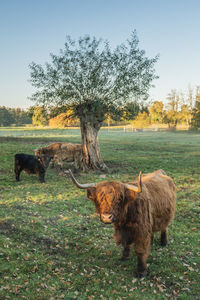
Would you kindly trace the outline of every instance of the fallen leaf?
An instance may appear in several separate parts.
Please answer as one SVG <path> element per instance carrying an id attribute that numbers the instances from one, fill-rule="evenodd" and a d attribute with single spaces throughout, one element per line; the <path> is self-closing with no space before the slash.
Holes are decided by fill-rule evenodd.
<path id="1" fill-rule="evenodd" d="M 162 286 L 158 284 L 157 286 L 160 291 L 163 292 L 163 287 Z"/>

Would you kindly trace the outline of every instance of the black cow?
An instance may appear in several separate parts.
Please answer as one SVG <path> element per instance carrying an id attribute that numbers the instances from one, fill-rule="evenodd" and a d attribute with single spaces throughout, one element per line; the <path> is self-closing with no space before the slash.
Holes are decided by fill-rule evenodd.
<path id="1" fill-rule="evenodd" d="M 15 155 L 15 164 L 14 169 L 16 177 L 16 180 L 19 181 L 20 179 L 20 174 L 22 170 L 26 171 L 26 173 L 31 174 L 37 174 L 41 183 L 45 182 L 44 178 L 45 176 L 46 169 L 48 168 L 50 162 L 53 157 L 54 156 L 48 156 L 44 155 L 38 156 L 31 155 L 20 153 Z"/>

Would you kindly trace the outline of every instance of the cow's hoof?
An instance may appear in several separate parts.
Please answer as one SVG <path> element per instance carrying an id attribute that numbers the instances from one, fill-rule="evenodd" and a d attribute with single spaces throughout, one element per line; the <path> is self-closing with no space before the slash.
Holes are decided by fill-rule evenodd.
<path id="1" fill-rule="evenodd" d="M 163 247 L 167 247 L 168 245 L 168 243 L 161 242 L 161 246 Z"/>
<path id="2" fill-rule="evenodd" d="M 146 270 L 142 272 L 138 272 L 137 270 L 136 277 L 142 279 L 140 278 L 145 278 L 147 275 L 147 270 Z"/>
<path id="3" fill-rule="evenodd" d="M 121 262 L 125 262 L 125 261 L 129 260 L 129 256 L 122 256 L 120 259 Z"/>

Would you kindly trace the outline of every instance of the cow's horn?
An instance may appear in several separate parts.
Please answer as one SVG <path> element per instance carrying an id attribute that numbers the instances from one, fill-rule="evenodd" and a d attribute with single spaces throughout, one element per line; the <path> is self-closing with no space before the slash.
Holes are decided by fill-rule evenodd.
<path id="1" fill-rule="evenodd" d="M 67 171 L 65 171 L 65 174 L 69 174 L 71 178 L 73 183 L 79 188 L 82 189 L 86 189 L 91 187 L 95 187 L 97 185 L 94 183 L 86 184 L 82 184 L 78 183 L 78 182 L 75 178 L 71 170 L 70 169 Z"/>
<path id="2" fill-rule="evenodd" d="M 127 188 L 137 193 L 141 193 L 142 191 L 142 179 L 141 181 L 142 172 L 139 173 L 138 182 L 138 187 L 134 185 L 129 184 L 125 184 L 126 188 Z"/>

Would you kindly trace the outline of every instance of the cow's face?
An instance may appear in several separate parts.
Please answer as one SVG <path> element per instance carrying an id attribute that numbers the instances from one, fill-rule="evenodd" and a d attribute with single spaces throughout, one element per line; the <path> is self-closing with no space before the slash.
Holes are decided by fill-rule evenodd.
<path id="1" fill-rule="evenodd" d="M 82 184 L 77 181 L 70 169 L 64 173 L 71 175 L 70 176 L 72 181 L 78 188 L 87 190 L 87 197 L 93 201 L 95 205 L 97 211 L 100 215 L 102 222 L 109 224 L 115 222 L 120 222 L 123 218 L 125 212 L 126 214 L 126 210 L 128 203 L 134 201 L 136 197 L 136 195 L 142 191 L 141 172 L 140 172 L 138 180 L 138 187 L 134 184 L 126 184 L 119 182 L 115 182 L 107 181 L 96 184 L 97 183 Z"/>
<path id="2" fill-rule="evenodd" d="M 42 154 L 42 148 L 38 148 L 34 150 L 35 154 L 35 156 L 41 156 Z"/>
<path id="3" fill-rule="evenodd" d="M 38 163 L 39 161 L 40 163 L 46 171 L 46 169 L 47 169 L 51 160 L 52 158 L 53 160 L 53 156 L 39 155 L 41 156 L 37 156 Z"/>
<path id="4" fill-rule="evenodd" d="M 99 213 L 101 221 L 106 224 L 108 224 L 119 221 L 120 216 L 121 212 L 122 213 L 126 206 L 127 201 L 126 196 L 126 190 L 124 186 L 124 184 L 117 182 L 104 182 L 98 184 L 97 187 L 88 188 L 87 191 L 87 197 L 93 201 L 96 207 L 96 211 Z"/>

